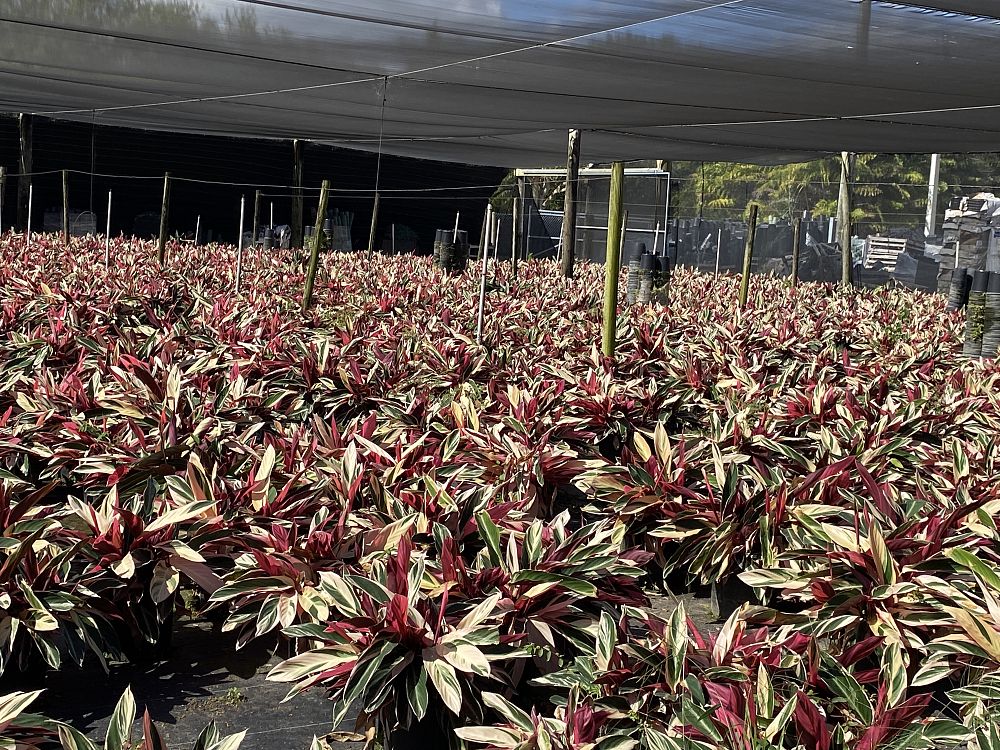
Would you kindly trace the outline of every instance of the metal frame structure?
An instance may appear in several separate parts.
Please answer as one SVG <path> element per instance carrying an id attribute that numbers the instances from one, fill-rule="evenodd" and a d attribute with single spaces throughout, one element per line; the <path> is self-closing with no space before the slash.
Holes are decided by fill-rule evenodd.
<path id="1" fill-rule="evenodd" d="M 663 235 L 663 242 L 660 248 L 661 254 L 667 254 L 667 240 L 670 218 L 671 182 L 670 183 L 671 172 L 656 168 L 625 168 L 625 177 L 643 177 L 665 179 L 666 183 L 663 224 L 660 230 Z M 519 179 L 534 177 L 560 177 L 565 178 L 567 170 L 563 168 L 524 168 L 514 170 L 515 177 Z M 579 173 L 581 179 L 606 177 L 610 179 L 612 172 L 611 168 L 580 168 Z M 598 231 L 607 231 L 607 226 L 577 224 L 578 229 Z M 625 238 L 630 233 L 649 234 L 649 230 L 626 227 L 624 234 Z M 529 248 L 531 237 L 526 232 L 522 240 Z M 654 229 L 654 246 L 658 245 L 659 233 Z M 540 209 L 539 213 L 550 213 L 555 214 L 560 212 L 542 212 Z M 522 216 L 524 216 L 524 204 L 522 203 Z"/>

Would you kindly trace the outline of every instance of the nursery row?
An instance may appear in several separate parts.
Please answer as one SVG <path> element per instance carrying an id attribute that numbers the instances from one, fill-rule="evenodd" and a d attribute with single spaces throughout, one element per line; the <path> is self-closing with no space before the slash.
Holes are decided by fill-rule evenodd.
<path id="1" fill-rule="evenodd" d="M 296 653 L 270 674 L 295 692 L 322 687 L 332 698 L 334 727 L 357 715 L 356 730 L 394 749 L 412 741 L 497 748 L 922 748 L 953 743 L 1000 749 L 1000 551 L 996 522 L 1000 499 L 994 442 L 1000 423 L 996 363 L 962 360 L 962 315 L 946 311 L 943 298 L 897 289 L 858 291 L 754 276 L 747 309 L 737 308 L 738 283 L 682 270 L 674 273 L 667 303 L 621 310 L 616 360 L 599 354 L 603 267 L 585 266 L 569 281 L 545 261 L 496 268 L 481 347 L 475 341 L 479 278 L 441 273 L 428 258 L 324 256 L 310 312 L 299 313 L 304 261 L 291 251 L 249 252 L 239 295 L 234 290 L 235 248 L 172 246 L 161 269 L 149 243 L 117 240 L 106 269 L 103 241 L 45 239 L 25 249 L 20 237 L 0 237 L 0 668 L 14 686 L 34 668 L 142 660 L 166 645 L 175 615 L 219 616 L 240 647 L 257 638 L 284 638 Z M 679 607 L 661 618 L 649 597 L 701 584 L 746 595 L 717 634 L 702 634 Z"/>

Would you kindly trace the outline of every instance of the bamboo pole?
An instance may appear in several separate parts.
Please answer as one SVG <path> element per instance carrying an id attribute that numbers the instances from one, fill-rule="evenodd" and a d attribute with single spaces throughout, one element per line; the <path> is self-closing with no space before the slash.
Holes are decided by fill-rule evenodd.
<path id="1" fill-rule="evenodd" d="M 838 241 L 841 246 L 842 260 L 842 285 L 850 287 L 853 283 L 852 277 L 851 228 L 851 189 L 850 189 L 853 155 L 846 151 L 841 153 L 841 176 L 838 206 Z"/>
<path id="2" fill-rule="evenodd" d="M 161 210 L 159 235 L 157 248 L 158 260 L 161 265 L 164 264 L 166 256 L 166 246 L 168 230 L 169 207 L 170 195 L 170 180 L 171 174 L 165 172 Z"/>
<path id="3" fill-rule="evenodd" d="M 109 189 L 108 196 L 108 204 L 106 221 L 105 254 L 104 263 L 106 268 L 109 268 L 110 256 L 110 244 L 111 224 L 112 202 L 112 191 Z"/>
<path id="4" fill-rule="evenodd" d="M 3 232 L 3 212 L 5 192 L 6 176 L 6 167 L 0 165 L 0 236 Z"/>
<path id="5" fill-rule="evenodd" d="M 258 188 L 255 193 L 254 210 L 252 228 L 252 246 L 257 244 L 259 233 L 259 218 L 261 198 L 261 192 Z M 242 233 L 242 222 L 241 224 L 241 235 Z"/>
<path id="6" fill-rule="evenodd" d="M 375 194 L 370 230 L 367 252 L 369 260 L 373 254 L 374 250 L 380 205 L 380 195 L 377 191 Z"/>
<path id="7" fill-rule="evenodd" d="M 564 213 L 561 237 L 561 268 L 563 276 L 572 279 L 574 267 L 576 240 L 577 206 L 577 197 L 579 178 L 580 156 L 580 131 L 576 129 L 571 129 L 568 136 L 567 170 L 566 175 L 564 205 Z"/>
<path id="8" fill-rule="evenodd" d="M 720 274 L 721 251 L 722 243 L 722 227 L 718 231 L 717 243 L 717 247 L 715 267 L 715 278 L 718 279 Z"/>
<path id="9" fill-rule="evenodd" d="M 798 217 L 794 220 L 793 227 L 793 239 L 791 277 L 791 285 L 794 287 L 798 285 L 799 277 L 800 251 L 801 240 L 802 218 Z"/>
<path id="10" fill-rule="evenodd" d="M 603 333 L 602 348 L 605 356 L 614 357 L 616 344 L 617 311 L 620 264 L 623 198 L 624 164 L 616 161 L 612 167 L 607 235 L 607 251 L 605 267 L 605 288 L 603 312 Z"/>
<path id="11" fill-rule="evenodd" d="M 499 241 L 501 222 L 501 218 L 499 213 L 494 212 L 493 221 L 494 226 L 491 235 L 494 252 L 494 264 L 498 263 L 499 259 Z"/>
<path id="12" fill-rule="evenodd" d="M 512 273 L 515 280 L 518 276 L 519 257 L 521 249 L 523 237 L 523 207 L 522 203 L 523 199 L 523 178 L 517 178 L 517 185 L 514 191 L 512 204 Z"/>
<path id="13" fill-rule="evenodd" d="M 494 224 L 492 206 L 488 203 L 485 223 L 486 229 L 482 243 L 482 264 L 480 290 L 479 296 L 476 339 L 477 343 L 481 345 L 484 322 L 489 250 L 492 239 L 492 233 Z"/>
<path id="14" fill-rule="evenodd" d="M 323 224 L 327 211 L 330 180 L 323 180 L 321 189 L 316 221 L 305 282 L 301 311 L 305 313 L 311 305 L 315 280 L 317 273 L 320 247 L 323 241 Z"/>
<path id="15" fill-rule="evenodd" d="M 62 226 L 63 244 L 68 246 L 69 242 L 70 225 L 69 214 L 69 174 L 68 170 L 62 170 Z"/>
<path id="16" fill-rule="evenodd" d="M 292 203 L 291 236 L 291 248 L 304 248 L 303 185 L 304 171 L 303 142 L 297 139 L 293 143 L 293 179 L 294 191 Z"/>
<path id="17" fill-rule="evenodd" d="M 238 244 L 236 268 L 235 281 L 235 291 L 238 295 L 240 291 L 244 240 L 245 212 L 245 196 L 241 196 L 240 207 L 240 220 L 238 234 Z"/>
<path id="18" fill-rule="evenodd" d="M 748 302 L 749 285 L 753 254 L 754 250 L 755 236 L 758 220 L 758 206 L 755 204 L 750 207 L 748 232 L 744 252 L 741 283 L 739 295 L 739 304 L 741 308 L 745 308 Z"/>

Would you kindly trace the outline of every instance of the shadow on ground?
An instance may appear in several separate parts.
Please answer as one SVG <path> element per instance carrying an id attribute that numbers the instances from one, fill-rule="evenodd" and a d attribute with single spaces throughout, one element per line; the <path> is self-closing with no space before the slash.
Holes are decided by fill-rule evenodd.
<path id="1" fill-rule="evenodd" d="M 266 681 L 266 674 L 286 656 L 272 653 L 275 644 L 255 641 L 237 652 L 232 634 L 222 633 L 208 622 L 183 622 L 174 633 L 172 658 L 146 668 L 129 665 L 114 668 L 108 676 L 96 664 L 80 670 L 70 668 L 47 674 L 44 694 L 32 709 L 71 724 L 102 744 L 109 718 L 125 686 L 132 686 L 140 718 L 145 705 L 160 728 L 163 738 L 170 750 L 185 750 L 192 745 L 203 727 L 214 720 L 224 734 L 248 730 L 241 750 L 269 750 L 276 748 L 307 750 L 314 735 L 325 735 L 330 729 L 332 705 L 320 690 L 310 691 L 282 704 L 289 686 Z M 334 748 L 361 748 L 361 744 L 334 743 Z"/>

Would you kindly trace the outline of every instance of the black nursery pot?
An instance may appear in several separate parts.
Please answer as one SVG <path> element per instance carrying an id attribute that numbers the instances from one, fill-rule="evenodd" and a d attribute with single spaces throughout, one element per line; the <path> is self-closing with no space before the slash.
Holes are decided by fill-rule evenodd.
<path id="1" fill-rule="evenodd" d="M 431 712 L 422 721 L 408 729 L 395 729 L 387 740 L 385 750 L 444 750 L 450 746 L 450 739 L 449 735 Z"/>
<path id="2" fill-rule="evenodd" d="M 711 606 L 713 614 L 718 620 L 723 621 L 727 619 L 743 605 L 754 601 L 753 589 L 735 576 L 731 576 L 722 581 L 713 583 L 711 587 Z"/>

